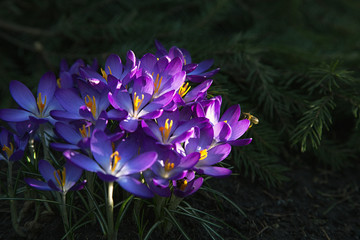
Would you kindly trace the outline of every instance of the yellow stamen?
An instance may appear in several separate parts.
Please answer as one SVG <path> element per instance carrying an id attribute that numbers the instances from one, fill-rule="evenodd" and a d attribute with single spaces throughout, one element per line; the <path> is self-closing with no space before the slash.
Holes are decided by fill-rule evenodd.
<path id="1" fill-rule="evenodd" d="M 157 74 L 154 84 L 154 94 L 156 94 L 159 90 L 160 89 L 163 77 L 161 76 L 159 80 L 159 74 Z"/>
<path id="2" fill-rule="evenodd" d="M 139 95 L 138 97 L 135 91 L 133 99 L 134 111 L 135 112 L 138 110 L 142 103 L 144 99 L 144 94 L 142 94 L 142 98 L 140 99 L 139 100 Z"/>
<path id="3" fill-rule="evenodd" d="M 100 70 L 103 78 L 107 81 L 107 75 L 105 71 L 101 68 Z"/>
<path id="4" fill-rule="evenodd" d="M 83 124 L 82 128 L 79 128 L 79 131 L 82 137 L 85 138 L 90 137 L 90 127 L 89 125 L 86 129 L 85 124 Z"/>
<path id="5" fill-rule="evenodd" d="M 4 145 L 2 149 L 2 151 L 5 151 L 9 159 L 13 153 L 14 149 L 14 147 L 12 143 L 10 141 L 9 145 L 10 143 L 10 149 L 8 146 Z"/>
<path id="6" fill-rule="evenodd" d="M 165 124 L 165 126 L 164 127 L 160 127 L 159 129 L 161 133 L 163 142 L 166 142 L 168 140 L 172 126 L 173 126 L 173 120 L 170 121 L 170 125 L 169 123 L 169 119 L 166 119 Z"/>
<path id="7" fill-rule="evenodd" d="M 41 116 L 42 116 L 42 114 L 44 110 L 46 105 L 47 98 L 46 95 L 43 103 L 42 101 L 42 97 L 41 93 L 38 94 L 37 103 L 38 109 Z"/>
<path id="8" fill-rule="evenodd" d="M 183 58 L 184 56 L 184 65 L 188 64 L 186 62 L 186 57 L 185 59 L 186 56 L 184 54 Z"/>
<path id="9" fill-rule="evenodd" d="M 174 163 L 169 163 L 169 160 L 166 160 L 164 167 L 166 171 L 169 171 L 173 169 L 174 167 Z"/>
<path id="10" fill-rule="evenodd" d="M 104 71 L 106 70 L 103 70 L 102 68 L 100 69 L 103 77 L 107 82 L 108 74 Z M 110 73 L 112 76 L 112 72 L 110 66 L 108 66 L 109 71 L 109 75 Z"/>
<path id="11" fill-rule="evenodd" d="M 202 160 L 206 158 L 208 154 L 207 149 L 204 149 L 200 151 L 200 153 L 201 155 L 199 160 Z"/>
<path id="12" fill-rule="evenodd" d="M 96 103 L 95 96 L 92 97 L 92 100 L 91 98 L 88 94 L 85 98 L 85 103 L 87 107 L 88 107 L 92 114 L 95 119 L 96 116 Z"/>
<path id="13" fill-rule="evenodd" d="M 179 92 L 178 92 L 181 97 L 184 97 L 189 90 L 190 90 L 191 86 L 189 86 L 189 82 L 185 83 L 182 83 L 184 84 L 180 87 Z"/>
<path id="14" fill-rule="evenodd" d="M 64 167 L 62 171 L 60 170 L 56 170 L 54 171 L 54 175 L 55 179 L 60 187 L 63 188 L 65 184 L 66 180 L 66 168 Z"/>
<path id="15" fill-rule="evenodd" d="M 110 157 L 111 165 L 112 166 L 111 169 L 112 173 L 114 171 L 117 165 L 117 163 L 121 160 L 121 156 L 120 158 L 118 151 L 113 152 Z"/>
<path id="16" fill-rule="evenodd" d="M 57 78 L 57 85 L 60 89 L 61 87 L 61 78 Z"/>

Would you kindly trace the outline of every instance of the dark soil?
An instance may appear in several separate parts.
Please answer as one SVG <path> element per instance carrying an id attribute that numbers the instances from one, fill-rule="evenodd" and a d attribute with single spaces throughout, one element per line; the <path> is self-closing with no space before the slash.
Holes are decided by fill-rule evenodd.
<path id="1" fill-rule="evenodd" d="M 252 183 L 245 179 L 238 176 L 233 176 L 222 179 L 212 179 L 208 181 L 209 185 L 226 196 L 238 205 L 248 217 L 243 216 L 225 200 L 205 191 L 201 190 L 186 200 L 191 206 L 217 217 L 242 234 L 242 237 L 224 225 L 222 229 L 214 227 L 224 239 L 318 239 L 333 240 L 337 239 L 346 240 L 360 239 L 360 199 L 359 188 L 360 180 L 359 173 L 360 168 L 358 164 L 356 167 L 345 169 L 340 172 L 335 172 L 303 167 L 299 169 L 294 169 L 289 173 L 290 181 L 279 188 L 267 188 L 258 183 Z M 44 210 L 36 223 L 31 222 L 34 206 L 30 203 L 22 223 L 28 230 L 28 239 L 49 240 L 60 240 L 64 234 L 61 218 L 58 214 L 49 214 Z M 0 240 L 7 240 L 22 239 L 15 235 L 12 229 L 8 205 L 7 201 L 0 201 Z M 203 227 L 188 217 L 179 216 L 178 219 L 182 227 L 191 239 L 211 239 Z M 120 227 L 119 239 L 138 239 L 138 230 L 133 221 L 133 212 L 129 211 L 127 218 Z M 88 224 L 76 231 L 76 239 L 105 239 L 102 235 L 100 228 L 96 225 Z M 184 239 L 174 227 L 170 234 L 164 235 L 158 229 L 153 232 L 151 239 Z M 19 202 L 20 207 L 24 207 L 24 202 Z M 151 225 L 149 224 L 146 233 Z"/>

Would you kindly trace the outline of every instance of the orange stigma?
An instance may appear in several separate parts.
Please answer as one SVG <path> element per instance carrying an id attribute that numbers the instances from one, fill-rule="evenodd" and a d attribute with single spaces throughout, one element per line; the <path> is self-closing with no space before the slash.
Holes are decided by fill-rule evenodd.
<path id="1" fill-rule="evenodd" d="M 172 126 L 173 126 L 173 120 L 170 121 L 170 125 L 169 123 L 169 119 L 166 119 L 165 124 L 165 126 L 164 127 L 160 127 L 159 129 L 161 133 L 163 142 L 166 142 L 168 140 Z"/>
<path id="2" fill-rule="evenodd" d="M 95 96 L 92 97 L 92 100 L 91 98 L 88 94 L 85 98 L 85 103 L 88 108 L 91 112 L 94 118 L 96 117 L 96 103 Z"/>
<path id="3" fill-rule="evenodd" d="M 60 170 L 56 170 L 54 171 L 54 175 L 55 179 L 60 187 L 63 188 L 65 184 L 66 178 L 66 168 L 64 167 L 62 171 Z"/>
<path id="4" fill-rule="evenodd" d="M 40 115 L 41 117 L 44 110 L 46 105 L 47 98 L 45 95 L 44 100 L 44 102 L 42 102 L 42 96 L 40 92 L 38 95 L 37 102 L 37 104 Z"/>
<path id="5" fill-rule="evenodd" d="M 199 160 L 202 160 L 206 158 L 208 154 L 207 149 L 204 149 L 200 151 L 200 153 L 201 155 Z"/>
<path id="6" fill-rule="evenodd" d="M 111 171 L 113 172 L 115 169 L 117 165 L 117 163 L 121 160 L 121 156 L 120 158 L 118 151 L 115 151 L 115 153 L 114 151 L 112 155 L 111 153 L 110 159 L 111 163 L 110 161 L 111 165 Z"/>
<path id="7" fill-rule="evenodd" d="M 183 97 L 187 94 L 191 87 L 190 85 L 189 87 L 189 82 L 185 83 L 185 81 L 180 88 L 178 93 L 179 93 L 180 96 Z"/>
<path id="8" fill-rule="evenodd" d="M 81 129 L 80 127 L 79 130 L 79 131 L 82 137 L 85 138 L 90 137 L 90 127 L 89 125 L 86 129 L 85 124 L 83 124 Z"/>
<path id="9" fill-rule="evenodd" d="M 159 80 L 159 74 L 157 74 L 154 84 L 154 94 L 158 93 L 159 89 L 160 89 L 163 77 L 161 76 Z"/>
<path id="10" fill-rule="evenodd" d="M 134 112 L 138 111 L 138 110 L 142 103 L 144 99 L 144 94 L 142 94 L 142 98 L 140 99 L 136 92 L 134 92 L 133 102 L 134 108 Z"/>
<path id="11" fill-rule="evenodd" d="M 164 167 L 166 171 L 169 171 L 173 169 L 174 167 L 174 163 L 169 163 L 169 160 L 166 160 Z"/>
<path id="12" fill-rule="evenodd" d="M 10 158 L 14 151 L 14 147 L 12 143 L 10 141 L 9 145 L 10 143 L 10 149 L 8 146 L 4 145 L 2 149 L 2 151 L 5 151 L 8 157 L 9 158 Z"/>

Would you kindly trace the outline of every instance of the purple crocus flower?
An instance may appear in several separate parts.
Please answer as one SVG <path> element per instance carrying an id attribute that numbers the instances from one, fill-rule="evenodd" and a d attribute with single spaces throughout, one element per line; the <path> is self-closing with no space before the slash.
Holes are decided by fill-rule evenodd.
<path id="1" fill-rule="evenodd" d="M 76 89 L 58 89 L 55 95 L 59 102 L 65 110 L 55 110 L 50 113 L 55 119 L 62 120 L 82 120 L 84 119 L 94 123 L 98 119 L 102 116 L 106 118 L 105 112 L 109 105 L 109 102 L 107 98 L 107 91 L 99 92 L 94 89 L 90 86 L 84 82 L 78 81 L 78 85 L 80 93 L 80 97 Z"/>
<path id="2" fill-rule="evenodd" d="M 188 196 L 194 193 L 201 187 L 203 183 L 203 177 L 195 178 L 195 173 L 192 171 L 188 171 L 188 172 L 184 178 L 179 180 L 174 180 L 173 182 L 174 190 L 173 192 L 175 196 L 183 198 Z"/>
<path id="3" fill-rule="evenodd" d="M 62 59 L 60 63 L 60 68 L 59 77 L 57 80 L 57 87 L 60 88 L 70 88 L 74 87 L 74 79 L 72 79 L 76 76 L 79 76 L 79 67 L 81 66 L 85 66 L 85 64 L 83 60 L 81 59 L 76 60 L 71 67 L 70 67 L 65 59 Z"/>
<path id="4" fill-rule="evenodd" d="M 209 123 L 208 125 L 199 130 L 199 129 L 195 132 L 194 137 L 188 139 L 185 143 L 185 154 L 187 155 L 196 152 L 200 152 L 200 158 L 196 165 L 192 168 L 197 172 L 201 174 L 205 174 L 210 176 L 219 177 L 226 176 L 231 174 L 231 170 L 221 167 L 211 166 L 225 159 L 229 154 L 231 150 L 230 144 L 213 145 L 214 133 L 212 126 Z"/>
<path id="5" fill-rule="evenodd" d="M 22 140 L 15 134 L 11 133 L 4 128 L 0 128 L 0 145 L 1 149 L 0 156 L 0 160 L 11 161 L 16 161 L 22 159 L 26 147 L 28 142 L 28 138 L 26 137 L 25 136 Z"/>
<path id="6" fill-rule="evenodd" d="M 240 116 L 241 111 L 239 105 L 232 106 L 226 110 L 224 114 L 220 118 L 220 109 L 222 100 L 220 96 L 214 98 L 207 101 L 203 101 L 196 105 L 196 113 L 198 117 L 206 117 L 213 126 L 214 132 L 214 138 L 217 143 L 228 143 L 235 146 L 241 146 L 249 144 L 252 140 L 251 138 L 245 139 L 237 139 L 240 137 L 248 130 L 250 123 L 249 119 L 238 120 Z"/>
<path id="7" fill-rule="evenodd" d="M 142 119 L 153 119 L 158 117 L 162 114 L 163 110 L 162 108 L 166 105 L 172 100 L 174 93 L 173 91 L 168 92 L 157 98 L 152 100 L 152 98 L 154 91 L 154 86 L 151 79 L 147 76 L 142 76 L 135 79 L 130 93 L 126 90 L 119 90 L 114 93 L 109 93 L 108 100 L 109 98 L 110 103 L 115 109 L 115 111 L 121 110 L 125 110 L 127 113 L 127 118 L 121 121 L 120 122 L 120 127 L 126 131 L 133 132 L 137 129 L 138 125 L 138 121 Z M 114 114 L 114 111 L 109 111 L 110 115 Z"/>
<path id="8" fill-rule="evenodd" d="M 194 131 L 194 128 L 198 126 L 199 127 L 208 120 L 204 118 L 197 118 L 191 119 L 187 121 L 179 121 L 180 115 L 180 111 L 176 110 L 172 112 L 165 112 L 158 118 L 156 122 L 152 120 L 142 121 L 141 125 L 145 133 L 157 140 L 159 144 L 171 146 L 177 143 L 181 143 L 190 138 Z"/>
<path id="9" fill-rule="evenodd" d="M 174 100 L 178 106 L 182 106 L 188 104 L 192 104 L 197 101 L 202 100 L 206 97 L 208 88 L 210 87 L 213 81 L 211 80 L 205 80 L 205 81 L 201 83 L 192 89 L 191 90 L 191 86 L 189 86 L 189 82 L 184 83 L 184 84 L 178 91 L 174 98 Z"/>
<path id="10" fill-rule="evenodd" d="M 76 183 L 80 178 L 82 174 L 83 170 L 69 162 L 66 162 L 62 170 L 56 170 L 49 162 L 44 160 L 40 160 L 38 166 L 41 174 L 45 181 L 45 182 L 36 179 L 30 178 L 25 178 L 25 182 L 32 187 L 40 190 L 51 191 L 56 191 L 66 193 L 69 191 L 74 191 L 79 190 L 83 188 L 86 182 L 86 180 L 76 184 Z"/>
<path id="11" fill-rule="evenodd" d="M 180 49 L 176 47 L 172 47 L 168 52 L 160 42 L 156 40 L 155 43 L 157 50 L 156 56 L 159 57 L 166 56 L 172 59 L 177 57 L 181 59 L 183 64 L 183 68 L 186 72 L 186 78 L 190 81 L 200 83 L 210 78 L 214 75 L 221 69 L 218 68 L 210 71 L 206 71 L 213 65 L 213 60 L 211 59 L 203 61 L 198 64 L 193 63 L 189 52 L 185 49 Z"/>
<path id="12" fill-rule="evenodd" d="M 104 131 L 106 127 L 106 121 L 103 119 L 98 119 L 95 125 L 89 122 L 82 122 L 82 121 L 78 124 L 74 124 L 70 125 L 68 122 L 67 124 L 60 122 L 56 122 L 55 127 L 56 133 L 63 139 L 68 143 L 62 143 L 54 142 L 49 145 L 57 151 L 63 151 L 71 149 L 74 150 L 81 149 L 86 150 L 90 150 L 90 140 L 94 129 L 99 129 Z"/>
<path id="13" fill-rule="evenodd" d="M 169 180 L 174 180 L 183 178 L 186 174 L 187 170 L 195 166 L 199 160 L 200 155 L 197 151 L 186 156 L 182 156 L 172 150 L 170 150 L 159 145 L 154 144 L 154 149 L 156 149 L 158 154 L 158 159 L 154 163 L 150 169 L 154 173 L 151 175 L 151 179 L 155 185 L 159 185 L 163 187 L 169 187 Z"/>
<path id="14" fill-rule="evenodd" d="M 180 58 L 175 58 L 170 60 L 166 57 L 156 58 L 153 54 L 148 53 L 141 58 L 140 63 L 140 69 L 141 69 L 151 76 L 154 87 L 153 96 L 151 97 L 156 98 L 170 91 L 178 91 L 184 83 L 186 74 L 185 71 L 182 71 L 182 62 Z"/>
<path id="15" fill-rule="evenodd" d="M 54 95 L 56 88 L 56 78 L 54 74 L 50 72 L 44 74 L 41 78 L 39 82 L 37 93 L 37 101 L 34 97 L 30 90 L 22 83 L 18 81 L 14 80 L 10 82 L 10 92 L 15 101 L 16 101 L 22 109 L 0 109 L 0 119 L 10 122 L 20 122 L 29 120 L 29 119 L 38 123 L 44 123 L 49 121 L 53 124 L 55 121 L 50 115 L 50 111 L 57 109 L 62 109 L 54 97 Z"/>
<path id="16" fill-rule="evenodd" d="M 137 155 L 139 147 L 136 143 L 134 139 L 131 138 L 121 142 L 118 146 L 113 149 L 112 143 L 104 132 L 100 130 L 94 130 L 91 140 L 91 151 L 94 157 L 94 160 L 84 155 L 71 150 L 66 151 L 64 155 L 68 160 L 87 171 L 96 172 L 100 179 L 109 182 L 116 181 L 122 188 L 135 195 L 146 198 L 152 197 L 153 195 L 149 188 L 138 180 L 136 175 L 141 172 L 151 167 L 157 158 L 157 152 L 148 152 Z"/>
<path id="17" fill-rule="evenodd" d="M 81 77 L 90 82 L 91 84 L 99 89 L 103 89 L 108 88 L 112 92 L 120 88 L 122 84 L 127 85 L 132 79 L 135 74 L 137 69 L 136 60 L 136 56 L 132 51 L 128 51 L 127 56 L 127 61 L 125 66 L 122 65 L 121 59 L 118 55 L 114 54 L 109 55 L 105 63 L 105 68 L 101 70 L 101 74 L 95 70 L 88 67 L 80 68 Z"/>

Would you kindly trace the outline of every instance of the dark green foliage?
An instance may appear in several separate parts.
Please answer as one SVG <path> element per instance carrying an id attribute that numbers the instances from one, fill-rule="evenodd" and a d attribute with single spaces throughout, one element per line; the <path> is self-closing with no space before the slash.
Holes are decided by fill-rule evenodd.
<path id="1" fill-rule="evenodd" d="M 49 70 L 57 72 L 60 60 L 65 57 L 69 62 L 81 57 L 89 63 L 97 57 L 101 67 L 108 53 L 116 53 L 124 59 L 127 50 L 132 48 L 138 57 L 149 51 L 155 52 L 154 39 L 158 39 L 168 48 L 175 45 L 189 50 L 195 63 L 209 58 L 215 59 L 215 67 L 222 68 L 210 90 L 212 95 L 222 94 L 225 107 L 239 103 L 243 112 L 249 112 L 258 118 L 260 123 L 252 127 L 246 135 L 254 140 L 249 146 L 233 148 L 232 160 L 238 168 L 233 170 L 253 179 L 261 179 L 269 185 L 279 184 L 286 179 L 286 172 L 292 164 L 305 164 L 302 159 L 331 168 L 338 169 L 351 163 L 351 159 L 359 155 L 360 97 L 359 64 L 360 4 L 357 0 L 341 1 L 302 1 L 296 0 L 284 1 L 244 0 L 146 1 L 89 1 L 82 0 L 70 1 L 5 0 L 0 2 L 0 49 L 1 59 L 0 70 L 2 74 L 1 108 L 15 106 L 8 90 L 8 83 L 13 79 L 20 80 L 34 90 L 41 75 Z"/>

